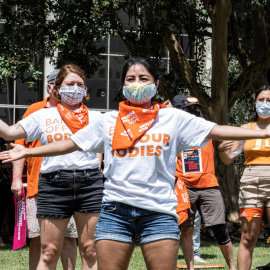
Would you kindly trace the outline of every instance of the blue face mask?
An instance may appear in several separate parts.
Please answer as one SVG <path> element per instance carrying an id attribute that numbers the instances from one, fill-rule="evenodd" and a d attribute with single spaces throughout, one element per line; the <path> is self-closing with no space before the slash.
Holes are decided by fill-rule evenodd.
<path id="1" fill-rule="evenodd" d="M 270 102 L 257 102 L 256 105 L 256 110 L 258 114 L 261 118 L 265 119 L 270 117 Z"/>
<path id="2" fill-rule="evenodd" d="M 156 93 L 156 85 L 154 84 L 146 85 L 137 83 L 133 83 L 131 84 L 123 87 L 123 94 L 127 100 L 134 104 L 143 104 L 151 100 L 151 99 Z"/>

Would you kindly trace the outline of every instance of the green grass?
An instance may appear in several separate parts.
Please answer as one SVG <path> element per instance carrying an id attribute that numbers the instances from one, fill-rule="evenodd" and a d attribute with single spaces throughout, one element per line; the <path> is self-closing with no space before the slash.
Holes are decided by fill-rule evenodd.
<path id="1" fill-rule="evenodd" d="M 29 247 L 27 246 L 13 252 L 12 247 L 10 244 L 5 247 L 0 247 L 0 270 L 28 270 L 28 257 Z M 202 240 L 201 245 L 200 251 L 201 257 L 205 259 L 208 264 L 221 264 L 225 266 L 225 269 L 228 269 L 227 265 L 216 242 L 214 241 L 210 241 Z M 254 252 L 253 259 L 252 269 L 254 269 L 258 266 L 264 265 L 270 262 L 270 244 L 267 244 L 266 241 L 258 241 Z M 136 247 L 134 252 L 129 266 L 129 270 L 144 270 L 146 269 L 142 254 L 140 248 Z M 233 248 L 235 263 L 239 244 L 238 242 L 233 242 Z M 181 249 L 179 249 L 178 264 L 185 264 Z M 78 254 L 76 269 L 81 269 L 81 264 L 80 259 Z M 57 267 L 58 270 L 62 269 L 60 261 Z"/>

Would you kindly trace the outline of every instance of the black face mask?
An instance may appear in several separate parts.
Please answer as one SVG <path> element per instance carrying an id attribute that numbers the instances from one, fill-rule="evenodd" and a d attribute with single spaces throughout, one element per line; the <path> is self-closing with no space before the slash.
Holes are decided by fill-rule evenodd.
<path id="1" fill-rule="evenodd" d="M 186 111 L 189 113 L 196 116 L 196 117 L 200 117 L 200 112 L 195 110 L 188 110 L 190 111 Z"/>

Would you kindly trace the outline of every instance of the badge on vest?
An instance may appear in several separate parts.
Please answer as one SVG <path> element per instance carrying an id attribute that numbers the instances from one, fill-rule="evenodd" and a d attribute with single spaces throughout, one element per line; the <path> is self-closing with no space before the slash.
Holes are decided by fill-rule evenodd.
<path id="1" fill-rule="evenodd" d="M 183 174 L 198 174 L 203 172 L 202 165 L 201 149 L 187 149 L 181 153 L 182 160 Z"/>

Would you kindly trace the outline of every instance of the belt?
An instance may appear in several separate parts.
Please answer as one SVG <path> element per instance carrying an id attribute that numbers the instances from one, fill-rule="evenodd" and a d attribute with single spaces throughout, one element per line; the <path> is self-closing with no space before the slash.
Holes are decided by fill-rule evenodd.
<path id="1" fill-rule="evenodd" d="M 75 175 L 77 174 L 80 175 L 88 176 L 86 175 L 90 172 L 99 171 L 99 169 L 97 168 L 93 169 L 77 170 L 60 170 L 48 173 L 42 173 L 43 176 L 53 176 L 58 175 L 59 178 L 62 175 L 68 175 L 66 174 Z"/>

